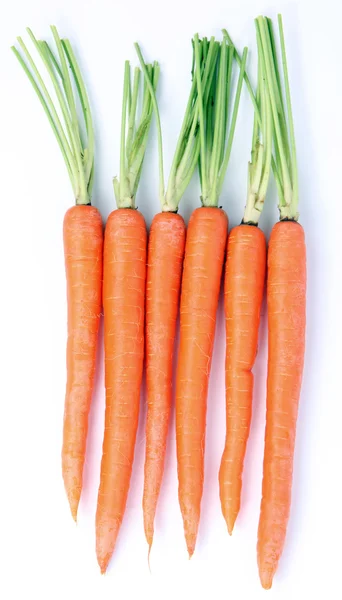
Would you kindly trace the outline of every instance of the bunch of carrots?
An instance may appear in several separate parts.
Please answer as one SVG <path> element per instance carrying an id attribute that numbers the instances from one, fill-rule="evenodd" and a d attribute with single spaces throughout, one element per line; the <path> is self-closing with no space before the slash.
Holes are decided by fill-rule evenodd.
<path id="1" fill-rule="evenodd" d="M 81 495 L 89 412 L 93 389 L 100 317 L 104 313 L 106 407 L 100 482 L 96 518 L 96 554 L 102 574 L 106 571 L 115 546 L 126 507 L 134 455 L 144 363 L 146 369 L 147 397 L 146 449 L 143 500 L 144 531 L 150 552 L 153 540 L 154 522 L 163 474 L 172 399 L 172 371 L 177 319 L 180 314 L 180 337 L 175 390 L 177 457 L 180 505 L 189 557 L 195 550 L 203 490 L 207 397 L 221 279 L 224 272 L 224 305 L 226 325 L 226 437 L 218 479 L 222 511 L 230 535 L 240 509 L 243 466 L 250 427 L 253 401 L 253 366 L 257 352 L 259 323 L 266 278 L 268 313 L 268 365 L 264 469 L 257 549 L 260 580 L 264 588 L 270 588 L 283 549 L 290 509 L 295 434 L 304 358 L 305 336 L 306 263 L 304 230 L 298 222 L 298 173 L 289 81 L 282 18 L 278 17 L 281 64 L 278 59 L 276 35 L 270 18 L 258 17 L 255 22 L 258 57 L 257 87 L 254 93 L 246 68 L 247 47 L 241 56 L 225 29 L 222 40 L 194 37 L 192 43 L 193 55 L 189 96 L 166 188 L 164 179 L 162 130 L 156 93 L 160 74 L 159 63 L 146 64 L 139 46 L 135 45 L 140 66 L 131 73 L 130 62 L 125 62 L 121 123 L 120 174 L 113 182 L 117 208 L 108 217 L 104 233 L 100 213 L 91 203 L 94 174 L 95 135 L 87 91 L 70 41 L 61 39 L 55 27 L 51 27 L 56 49 L 27 31 L 52 83 L 54 99 L 25 42 L 20 38 L 14 52 L 38 96 L 59 144 L 74 191 L 75 205 L 67 211 L 64 221 L 64 242 L 68 311 L 67 372 L 61 469 L 72 516 L 76 520 Z M 228 216 L 219 203 L 234 138 L 242 89 L 245 83 L 255 110 L 245 207 L 241 223 L 228 233 Z M 155 215 L 148 235 L 143 215 L 135 207 L 153 113 L 156 117 L 159 160 L 159 191 L 161 211 Z M 272 171 L 279 196 L 279 222 L 273 227 L 268 244 L 259 224 Z M 201 206 L 194 211 L 187 226 L 178 212 L 179 204 L 197 168 L 201 187 Z"/>

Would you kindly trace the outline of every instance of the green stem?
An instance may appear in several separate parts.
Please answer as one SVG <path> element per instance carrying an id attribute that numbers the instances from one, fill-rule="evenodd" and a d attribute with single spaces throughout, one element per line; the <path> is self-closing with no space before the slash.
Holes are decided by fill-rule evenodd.
<path id="1" fill-rule="evenodd" d="M 210 186 L 210 190 L 214 189 L 213 197 L 216 195 L 216 185 L 221 164 L 221 157 L 224 150 L 225 132 L 225 118 L 228 93 L 227 87 L 228 83 L 226 74 L 227 70 L 226 65 L 226 58 L 227 54 L 225 40 L 221 45 L 221 49 L 219 59 L 218 78 L 217 95 L 215 101 L 215 119 L 214 134 L 212 148 L 211 161 L 209 173 Z M 201 147 L 201 156 L 204 151 Z"/>
<path id="2" fill-rule="evenodd" d="M 12 50 L 26 74 L 34 89 L 43 107 L 56 138 L 66 165 L 71 183 L 75 192 L 76 192 L 75 183 L 75 177 L 76 165 L 75 167 L 73 156 L 64 133 L 64 131 L 49 95 L 45 97 L 38 86 L 33 76 L 22 57 L 16 48 L 12 46 Z"/>
<path id="3" fill-rule="evenodd" d="M 296 219 L 298 219 L 298 204 L 299 200 L 298 177 L 298 172 L 294 126 L 290 89 L 288 72 L 283 25 L 281 15 L 278 15 L 278 19 L 279 33 L 281 48 L 284 78 L 286 102 L 289 124 L 289 133 L 291 149 L 290 155 L 291 159 L 292 181 L 293 188 L 292 201 L 292 212 L 291 216 Z"/>
<path id="4" fill-rule="evenodd" d="M 219 197 L 221 193 L 223 185 L 225 175 L 228 165 L 232 147 L 233 140 L 235 132 L 236 125 L 241 94 L 247 57 L 248 49 L 244 48 L 243 52 L 238 81 L 233 110 L 230 127 L 226 149 L 224 159 L 221 168 L 219 178 L 218 188 L 217 192 Z"/>
<path id="5" fill-rule="evenodd" d="M 130 154 L 132 146 L 136 116 L 137 104 L 139 94 L 140 70 L 137 66 L 134 71 L 133 92 L 130 99 L 130 93 L 128 99 L 128 105 L 129 117 L 127 137 L 126 144 L 126 157 Z M 131 87 L 129 86 L 129 92 Z"/>
<path id="6" fill-rule="evenodd" d="M 253 106 L 255 118 L 258 126 L 260 127 L 262 126 L 262 122 L 257 99 L 254 93 L 252 85 L 248 75 L 248 73 L 245 69 L 244 76 L 244 80 Z M 281 174 L 279 173 L 277 163 L 272 155 L 272 168 L 276 183 L 279 198 L 283 197 L 282 183 L 281 178 Z M 239 67 L 241 68 L 242 61 L 239 53 L 230 36 L 226 29 L 221 30 L 227 38 L 230 44 L 232 44 L 234 48 L 234 55 Z M 258 30 L 257 35 L 258 37 Z"/>
<path id="7" fill-rule="evenodd" d="M 256 98 L 258 105 L 258 109 L 261 119 L 260 125 L 255 114 L 252 141 L 251 162 L 249 163 L 247 201 L 243 221 L 245 223 L 257 225 L 263 208 L 268 186 L 271 168 L 272 150 L 272 113 L 269 96 L 266 86 L 265 77 L 265 61 L 262 43 L 257 31 L 258 67 L 258 82 L 256 94 Z"/>
<path id="8" fill-rule="evenodd" d="M 127 179 L 126 170 L 126 147 L 125 143 L 126 137 L 126 118 L 129 88 L 130 74 L 130 66 L 129 61 L 125 61 L 124 75 L 123 96 L 122 103 L 121 126 L 120 151 L 120 193 L 119 198 L 116 198 L 118 208 L 132 208 L 133 199 L 130 196 Z"/>
<path id="9" fill-rule="evenodd" d="M 46 68 L 56 93 L 58 104 L 64 119 L 64 127 L 59 117 L 54 103 L 48 91 L 44 81 L 30 53 L 22 39 L 18 37 L 18 42 L 26 61 L 17 48 L 11 47 L 14 53 L 25 72 L 43 107 L 55 135 L 68 171 L 77 204 L 89 204 L 93 178 L 94 139 L 90 108 L 85 88 L 78 65 L 69 41 L 60 39 L 56 28 L 52 25 L 51 29 L 56 44 L 58 56 L 56 57 L 47 43 L 36 39 L 32 31 L 27 29 L 30 38 Z M 83 144 L 81 138 L 81 129 L 77 116 L 76 103 L 67 62 L 69 63 L 77 91 L 80 99 L 87 132 L 87 145 Z"/>
<path id="10" fill-rule="evenodd" d="M 62 44 L 66 54 L 72 72 L 82 109 L 87 135 L 87 148 L 85 148 L 84 153 L 87 159 L 85 165 L 85 177 L 87 184 L 88 192 L 91 196 L 93 182 L 94 166 L 95 140 L 93 123 L 88 95 L 86 89 L 83 78 L 70 42 L 68 39 L 63 39 Z"/>
<path id="11" fill-rule="evenodd" d="M 206 199 L 208 186 L 206 164 L 206 150 L 205 127 L 204 118 L 203 97 L 200 54 L 199 47 L 199 39 L 198 34 L 195 34 L 194 39 L 195 61 L 196 69 L 195 67 L 196 75 L 197 91 L 198 99 L 199 115 L 200 137 L 200 157 L 202 184 L 202 194 Z"/>
<path id="12" fill-rule="evenodd" d="M 140 69 L 136 68 L 134 72 L 133 89 L 133 95 L 131 88 L 130 67 L 129 60 L 125 62 L 122 108 L 121 123 L 120 158 L 120 178 L 115 177 L 113 181 L 115 195 L 118 208 L 135 208 L 135 197 L 140 179 L 152 117 L 152 98 L 149 85 L 144 77 L 141 114 L 137 120 L 137 109 L 140 86 Z M 154 94 L 156 90 L 159 77 L 159 66 L 157 62 L 152 65 L 144 65 Z M 126 128 L 127 118 L 128 116 L 128 123 Z"/>
<path id="13" fill-rule="evenodd" d="M 279 154 L 279 165 L 282 175 L 285 202 L 287 207 L 290 207 L 292 200 L 292 191 L 291 180 L 286 157 L 286 140 L 282 134 L 282 132 L 277 105 L 277 95 L 275 89 L 274 79 L 272 76 L 272 50 L 270 44 L 270 39 L 264 17 L 260 17 L 256 20 L 256 24 L 259 30 L 265 61 L 265 68 L 268 91 L 269 92 L 276 138 Z"/>
<path id="14" fill-rule="evenodd" d="M 75 137 L 77 144 L 77 148 L 80 154 L 83 152 L 83 147 L 81 139 L 80 134 L 75 101 L 71 84 L 71 82 L 64 49 L 62 43 L 55 26 L 51 26 L 51 29 L 57 49 L 61 66 L 61 70 L 63 74 L 64 87 L 71 118 L 71 120 Z"/>
<path id="15" fill-rule="evenodd" d="M 143 73 L 150 92 L 152 102 L 156 118 L 157 128 L 158 147 L 159 165 L 159 191 L 160 199 L 163 206 L 164 200 L 165 189 L 164 178 L 163 155 L 163 149 L 162 134 L 160 116 L 154 88 L 148 74 L 144 60 L 138 43 L 135 43 L 134 46 L 136 50 Z"/>

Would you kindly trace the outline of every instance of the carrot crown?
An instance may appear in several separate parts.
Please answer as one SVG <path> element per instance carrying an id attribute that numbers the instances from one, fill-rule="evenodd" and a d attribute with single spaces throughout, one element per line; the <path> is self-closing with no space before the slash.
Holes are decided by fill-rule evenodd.
<path id="1" fill-rule="evenodd" d="M 166 191 L 165 190 L 163 160 L 163 149 L 161 125 L 158 105 L 152 81 L 138 44 L 135 46 L 145 78 L 151 92 L 153 107 L 156 115 L 158 143 L 160 188 L 159 192 L 161 204 L 163 211 L 177 212 L 180 201 L 194 173 L 198 160 L 200 148 L 199 129 L 199 113 L 200 107 L 197 84 L 199 78 L 205 93 L 206 100 L 202 102 L 205 106 L 209 99 L 209 91 L 216 62 L 219 48 L 219 43 L 212 37 L 209 42 L 205 37 L 199 44 L 198 59 L 196 63 L 193 45 L 192 79 L 192 83 L 185 113 L 177 143 Z"/>
<path id="2" fill-rule="evenodd" d="M 235 131 L 244 73 L 247 56 L 247 47 L 244 50 L 231 118 L 229 120 L 230 99 L 232 95 L 232 75 L 234 52 L 234 48 L 229 42 L 224 32 L 223 40 L 218 49 L 216 60 L 211 62 L 208 78 L 209 84 L 205 86 L 201 76 L 201 49 L 204 45 L 204 39 L 201 43 L 197 34 L 194 37 L 194 44 L 199 112 L 200 146 L 200 155 L 199 168 L 202 194 L 201 199 L 203 206 L 217 206 L 229 160 Z"/>
<path id="3" fill-rule="evenodd" d="M 273 121 L 274 158 L 273 167 L 279 198 L 280 219 L 298 220 L 298 176 L 295 139 L 288 72 L 283 27 L 281 15 L 278 15 L 278 23 L 282 62 L 283 82 L 281 78 L 274 33 L 271 19 L 260 16 L 255 20 L 258 44 L 263 58 L 266 83 Z"/>
<path id="4" fill-rule="evenodd" d="M 27 28 L 29 36 L 45 67 L 53 86 L 57 102 L 53 100 L 41 74 L 38 69 L 27 47 L 21 37 L 17 38 L 21 53 L 14 45 L 12 49 L 29 79 L 41 103 L 50 123 L 62 153 L 69 175 L 77 204 L 90 204 L 94 173 L 94 132 L 89 102 L 83 79 L 71 45 L 69 40 L 60 38 L 55 26 L 50 26 L 56 46 L 57 54 L 54 53 L 47 41 L 37 40 L 31 30 Z M 77 99 L 80 103 L 85 127 L 85 135 L 77 111 Z M 70 66 L 71 76 L 69 71 Z"/>
<path id="5" fill-rule="evenodd" d="M 137 66 L 134 71 L 133 88 L 131 81 L 131 70 L 129 61 L 125 61 L 121 125 L 120 164 L 120 177 L 115 177 L 113 183 L 116 200 L 118 208 L 135 208 L 135 198 L 140 178 L 147 145 L 152 116 L 152 106 L 150 89 L 145 79 L 142 96 L 142 106 L 139 119 L 137 123 L 137 109 L 139 97 L 141 71 Z M 160 70 L 158 62 L 146 65 L 146 67 L 154 93 L 159 79 Z"/>
<path id="6" fill-rule="evenodd" d="M 258 224 L 259 218 L 263 208 L 270 176 L 272 157 L 272 116 L 270 100 L 265 81 L 266 76 L 265 71 L 265 61 L 260 38 L 257 34 L 258 58 L 258 81 L 255 101 L 256 105 L 253 130 L 252 143 L 251 160 L 248 165 L 248 182 L 247 201 L 243 219 L 243 223 Z"/>

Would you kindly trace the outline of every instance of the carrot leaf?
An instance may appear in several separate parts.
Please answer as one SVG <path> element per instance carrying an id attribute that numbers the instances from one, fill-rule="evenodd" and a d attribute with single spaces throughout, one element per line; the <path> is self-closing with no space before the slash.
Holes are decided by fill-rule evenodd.
<path id="1" fill-rule="evenodd" d="M 243 219 L 243 223 L 247 223 L 257 225 L 263 208 L 270 176 L 272 156 L 272 115 L 270 101 L 266 86 L 265 77 L 265 61 L 260 37 L 257 31 L 258 65 L 258 79 L 256 95 L 256 100 L 258 107 L 258 113 L 255 112 L 252 140 L 251 160 L 248 166 L 248 180 L 247 201 Z"/>
<path id="2" fill-rule="evenodd" d="M 223 40 L 218 49 L 217 60 L 211 63 L 210 83 L 209 90 L 204 91 L 200 74 L 200 41 L 197 34 L 194 38 L 196 73 L 197 71 L 197 86 L 199 106 L 200 144 L 200 155 L 199 166 L 202 194 L 201 199 L 203 206 L 217 206 L 230 156 L 237 118 L 247 54 L 247 49 L 244 50 L 231 118 L 229 123 L 229 103 L 232 93 L 232 72 L 234 49 L 224 33 Z"/>
<path id="3" fill-rule="evenodd" d="M 53 99 L 43 78 L 28 48 L 22 39 L 18 38 L 19 49 L 13 45 L 12 50 L 26 74 L 42 105 L 54 133 L 64 159 L 72 186 L 77 204 L 90 204 L 94 172 L 94 132 L 88 97 L 78 64 L 69 40 L 61 39 L 56 28 L 51 25 L 51 29 L 57 50 L 57 57 L 47 42 L 36 39 L 32 31 L 27 27 L 28 34 L 44 65 L 55 92 L 56 100 Z M 82 140 L 81 123 L 77 109 L 78 100 L 80 103 L 86 130 L 86 141 Z"/>
<path id="4" fill-rule="evenodd" d="M 136 66 L 133 77 L 133 92 L 131 82 L 131 69 L 129 61 L 125 61 L 121 124 L 120 163 L 120 176 L 114 178 L 113 183 L 116 200 L 118 208 L 135 208 L 135 198 L 141 175 L 152 117 L 152 98 L 151 91 L 145 81 L 142 91 L 140 84 L 141 70 Z M 148 73 L 154 94 L 158 83 L 160 69 L 157 62 L 145 66 Z M 138 116 L 138 103 L 140 91 L 142 96 L 142 107 Z"/>
<path id="5" fill-rule="evenodd" d="M 271 19 L 261 16 L 256 19 L 257 38 L 261 46 L 264 60 L 266 86 L 270 104 L 273 122 L 273 136 L 275 159 L 278 175 L 277 188 L 278 186 L 280 219 L 289 219 L 298 220 L 298 177 L 294 128 L 285 45 L 282 21 L 281 15 L 278 15 L 279 37 L 281 49 L 283 80 L 283 85 L 281 79 L 274 33 Z"/>
<path id="6" fill-rule="evenodd" d="M 252 145 L 252 149 L 254 148 L 258 129 L 261 127 L 262 120 L 260 111 L 259 106 L 260 101 L 258 97 L 254 93 L 253 88 L 246 69 L 244 72 L 244 81 L 252 103 L 254 111 L 254 124 Z M 282 193 L 281 180 L 281 176 L 278 170 L 277 164 L 272 153 L 271 161 L 272 169 L 276 183 L 277 189 L 280 198 Z M 234 57 L 240 68 L 242 63 L 242 59 L 229 34 L 225 28 L 222 32 L 226 35 L 229 42 L 234 48 Z"/>
<path id="7" fill-rule="evenodd" d="M 153 95 L 152 105 L 156 115 L 157 125 L 160 183 L 160 196 L 161 206 L 163 211 L 177 212 L 180 200 L 190 182 L 198 163 L 200 147 L 199 130 L 199 118 L 198 85 L 197 69 L 199 69 L 200 77 L 205 94 L 205 106 L 208 101 L 213 68 L 216 61 L 219 45 L 213 37 L 208 41 L 205 37 L 199 44 L 197 65 L 195 59 L 195 49 L 193 43 L 193 56 L 191 72 L 192 76 L 192 83 L 185 112 L 170 171 L 167 188 L 165 191 L 164 178 L 162 134 L 161 124 L 157 100 L 153 88 L 150 76 L 142 55 L 139 45 L 135 45 L 145 79 Z"/>

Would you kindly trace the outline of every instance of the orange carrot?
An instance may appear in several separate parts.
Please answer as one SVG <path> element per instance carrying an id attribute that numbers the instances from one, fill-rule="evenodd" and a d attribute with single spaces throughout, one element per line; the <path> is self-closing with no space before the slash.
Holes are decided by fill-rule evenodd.
<path id="1" fill-rule="evenodd" d="M 172 361 L 178 310 L 185 241 L 185 225 L 182 217 L 176 214 L 182 196 L 193 175 L 198 159 L 199 152 L 197 86 L 194 78 L 192 84 L 183 122 L 176 148 L 166 192 L 164 188 L 164 175 L 161 124 L 157 101 L 139 46 L 135 45 L 145 77 L 150 89 L 157 120 L 160 180 L 160 198 L 163 212 L 153 219 L 149 238 L 147 276 L 146 334 L 146 373 L 147 395 L 146 449 L 143 506 L 145 534 L 150 550 L 152 545 L 154 530 L 154 521 L 163 474 L 172 396 Z M 208 56 L 203 73 L 203 82 L 208 79 L 209 70 L 208 66 L 217 54 L 218 44 L 212 40 L 208 47 Z"/>
<path id="2" fill-rule="evenodd" d="M 139 211 L 131 209 L 120 209 L 112 212 L 107 221 L 104 244 L 104 272 L 103 295 L 104 318 L 105 363 L 106 411 L 101 473 L 96 520 L 96 550 L 101 572 L 105 572 L 116 542 L 125 509 L 132 469 L 138 421 L 144 350 L 144 330 L 146 255 L 147 233 L 144 219 Z"/>
<path id="3" fill-rule="evenodd" d="M 227 237 L 228 223 L 227 215 L 222 209 L 211 207 L 200 207 L 193 212 L 188 226 L 181 296 L 180 317 L 180 342 L 177 371 L 176 396 L 176 420 L 177 452 L 180 506 L 183 518 L 187 546 L 190 557 L 194 552 L 200 515 L 200 507 L 203 488 L 206 411 L 208 386 L 214 340 L 217 308 L 224 255 Z"/>
<path id="4" fill-rule="evenodd" d="M 251 160 L 249 164 L 247 202 L 242 224 L 234 228 L 229 235 L 227 257 L 225 271 L 225 290 L 224 303 L 226 322 L 226 362 L 225 366 L 226 388 L 226 440 L 219 475 L 221 507 L 230 535 L 233 530 L 234 524 L 240 508 L 243 466 L 251 422 L 253 391 L 253 378 L 252 369 L 256 358 L 258 342 L 258 333 L 265 280 L 266 258 L 266 243 L 264 234 L 257 226 L 264 203 L 270 174 L 272 153 L 272 116 L 270 103 L 265 86 L 265 67 L 260 45 L 258 45 L 258 83 L 256 97 L 255 121 L 253 131 Z"/>
<path id="5" fill-rule="evenodd" d="M 240 506 L 240 499 L 242 483 L 241 478 L 252 413 L 253 379 L 252 369 L 257 351 L 259 325 L 265 278 L 266 254 L 266 243 L 264 233 L 255 226 L 242 224 L 232 230 L 229 236 L 227 259 L 225 273 L 225 294 L 224 301 L 226 324 L 226 366 L 225 370 L 226 390 L 226 440 L 219 473 L 221 508 L 231 535 Z"/>
<path id="6" fill-rule="evenodd" d="M 30 81 L 45 111 L 64 158 L 76 200 L 76 206 L 68 210 L 64 219 L 64 244 L 68 307 L 67 375 L 62 452 L 62 470 L 65 487 L 72 515 L 76 519 L 81 492 L 88 425 L 88 417 L 92 394 L 95 370 L 96 352 L 101 305 L 103 232 L 100 212 L 90 204 L 94 172 L 94 133 L 89 103 L 83 80 L 69 40 L 61 40 L 55 27 L 51 27 L 57 50 L 56 57 L 47 42 L 37 40 L 29 28 L 27 31 L 47 70 L 55 90 L 60 110 L 64 120 L 63 125 L 44 81 L 28 49 L 22 39 L 18 38 L 21 53 L 13 46 L 14 52 Z M 77 116 L 75 88 L 83 111 L 86 137 Z M 87 144 L 83 141 L 85 136 Z"/>
<path id="7" fill-rule="evenodd" d="M 102 220 L 97 208 L 78 205 L 68 210 L 64 219 L 64 245 L 67 286 L 68 310 L 67 373 L 67 382 L 65 402 L 62 459 L 63 477 L 72 515 L 75 521 L 82 488 L 82 480 L 88 425 L 88 418 L 94 381 L 99 323 L 102 304 L 102 253 L 103 235 Z"/>
<path id="8" fill-rule="evenodd" d="M 146 295 L 146 376 L 147 398 L 146 450 L 143 504 L 145 533 L 148 544 L 152 546 L 155 514 L 163 473 L 172 396 L 172 366 L 173 352 L 179 303 L 180 288 L 185 242 L 185 224 L 181 216 L 171 212 L 162 212 L 154 217 L 149 235 Z"/>
<path id="9" fill-rule="evenodd" d="M 218 61 L 212 64 L 213 74 L 209 87 L 204 86 L 200 76 L 201 69 L 197 68 L 196 74 L 198 99 L 201 148 L 200 153 L 200 172 L 202 192 L 202 207 L 195 210 L 190 219 L 187 235 L 180 305 L 180 345 L 177 368 L 176 391 L 176 433 L 180 508 L 182 513 L 185 537 L 189 556 L 194 552 L 200 518 L 200 508 L 203 489 L 206 415 L 207 396 L 214 339 L 217 309 L 228 229 L 228 219 L 226 213 L 217 205 L 229 159 L 237 115 L 247 51 L 245 51 L 233 109 L 228 140 L 226 145 L 228 102 L 231 89 L 231 80 L 233 57 L 233 47 L 228 45 L 226 35 L 217 54 Z M 194 39 L 195 61 L 197 67 L 200 63 L 203 46 L 196 35 Z"/>
<path id="10" fill-rule="evenodd" d="M 267 408 L 262 499 L 258 535 L 258 561 L 260 576 L 263 587 L 270 588 L 284 544 L 290 508 L 296 424 L 304 359 L 305 337 L 306 252 L 304 232 L 302 226 L 293 221 L 281 221 L 274 226 L 270 238 L 268 256 L 268 282 L 267 286 L 269 345 L 267 389 Z"/>
<path id="11" fill-rule="evenodd" d="M 257 548 L 260 580 L 264 588 L 270 589 L 284 545 L 290 511 L 293 465 L 296 425 L 305 351 L 306 289 L 306 256 L 304 232 L 298 222 L 298 181 L 295 140 L 284 37 L 281 16 L 278 19 L 284 78 L 286 104 L 284 99 L 279 72 L 273 29 L 270 19 L 260 17 L 256 20 L 257 34 L 265 59 L 266 84 L 271 104 L 274 125 L 275 159 L 275 173 L 279 196 L 280 222 L 275 225 L 271 233 L 269 245 L 267 272 L 268 329 L 268 363 L 265 442 L 262 495 Z"/>
<path id="12" fill-rule="evenodd" d="M 152 114 L 151 97 L 145 82 L 139 127 L 135 127 L 136 113 L 138 100 L 140 69 L 134 71 L 133 94 L 130 90 L 130 65 L 126 61 L 125 68 L 121 140 L 120 180 L 114 179 L 114 188 L 118 209 L 110 214 L 106 225 L 104 245 L 104 276 L 103 287 L 106 407 L 102 460 L 96 519 L 96 553 L 101 572 L 105 572 L 114 549 L 126 506 L 132 470 L 138 422 L 144 351 L 144 331 L 147 233 L 143 216 L 135 207 L 135 196 L 143 164 Z M 154 87 L 158 84 L 159 68 L 156 63 L 147 67 Z M 128 116 L 127 139 L 126 134 L 126 112 Z"/>

